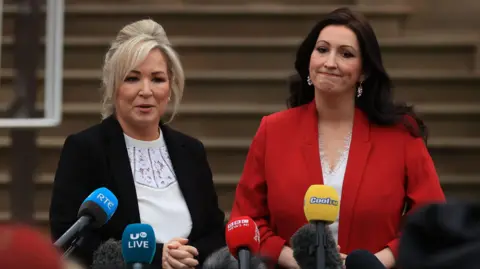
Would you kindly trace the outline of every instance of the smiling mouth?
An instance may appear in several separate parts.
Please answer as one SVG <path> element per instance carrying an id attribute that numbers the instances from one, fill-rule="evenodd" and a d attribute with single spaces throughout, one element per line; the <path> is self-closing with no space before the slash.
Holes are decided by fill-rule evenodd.
<path id="1" fill-rule="evenodd" d="M 140 105 L 136 107 L 141 108 L 147 109 L 145 108 L 151 108 L 155 106 L 152 105 Z"/>
<path id="2" fill-rule="evenodd" d="M 340 77 L 340 75 L 328 73 L 320 72 L 320 74 L 328 76 L 339 77 Z"/>

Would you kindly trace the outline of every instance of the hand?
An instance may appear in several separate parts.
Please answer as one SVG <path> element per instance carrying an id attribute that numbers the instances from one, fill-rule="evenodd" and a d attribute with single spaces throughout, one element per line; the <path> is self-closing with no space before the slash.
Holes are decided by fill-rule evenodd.
<path id="1" fill-rule="evenodd" d="M 290 269 L 300 269 L 300 268 L 293 256 L 293 251 L 290 247 L 284 246 L 280 254 L 278 261 L 279 265 L 280 265 L 285 268 Z"/>
<path id="2" fill-rule="evenodd" d="M 191 269 L 199 264 L 197 260 L 193 257 L 198 256 L 198 250 L 192 246 L 186 245 L 188 241 L 187 239 L 179 238 L 173 238 L 169 243 L 164 244 L 162 261 L 163 261 L 163 269 Z"/>
<path id="3" fill-rule="evenodd" d="M 347 255 L 340 252 L 340 247 L 341 246 L 337 245 L 337 251 L 339 252 L 340 256 L 341 259 L 343 264 L 342 268 L 345 268 L 345 261 L 347 257 Z"/>

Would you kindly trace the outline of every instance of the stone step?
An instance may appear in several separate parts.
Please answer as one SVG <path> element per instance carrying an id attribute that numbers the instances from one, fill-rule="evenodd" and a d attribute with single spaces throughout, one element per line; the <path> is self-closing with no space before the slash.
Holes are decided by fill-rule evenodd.
<path id="1" fill-rule="evenodd" d="M 170 124 L 175 128 L 195 137 L 202 137 L 212 139 L 251 139 L 255 134 L 262 117 L 287 108 L 281 105 L 266 105 L 260 104 L 240 105 L 211 103 L 198 105 L 188 104 L 181 105 L 175 120 Z M 475 104 L 419 104 L 414 107 L 429 129 L 430 138 L 471 138 L 480 137 L 480 103 Z M 40 129 L 39 135 L 43 137 L 63 137 L 82 130 L 101 122 L 100 109 L 100 104 L 76 103 L 78 104 L 69 103 L 63 105 L 63 117 L 61 125 L 57 127 Z M 9 129 L 0 129 L 0 136 L 9 134 Z M 44 105 L 38 105 L 40 111 Z M 6 108 L 5 104 L 1 108 Z"/>
<path id="2" fill-rule="evenodd" d="M 197 5 L 201 4 L 203 5 L 234 4 L 232 5 L 240 4 L 257 5 L 261 4 L 268 5 L 275 4 L 306 5 L 318 4 L 318 0 L 227 0 L 229 1 L 221 0 L 160 0 L 162 1 L 154 0 L 102 0 L 102 4 L 128 5 L 149 4 L 153 4 L 160 5 L 169 4 L 190 5 L 192 4 Z M 351 5 L 355 4 L 358 0 L 322 0 L 320 4 L 335 5 Z M 93 4 L 98 3 L 98 0 L 67 0 L 63 1 L 68 5 L 73 4 L 86 4 L 84 3 Z M 3 2 L 6 4 L 15 4 L 17 0 L 4 0 Z"/>
<path id="3" fill-rule="evenodd" d="M 475 138 L 452 137 L 448 138 L 430 138 L 428 147 L 440 175 L 449 174 L 467 175 L 470 174 L 480 174 L 480 169 L 477 162 L 480 158 L 480 138 Z M 251 141 L 251 139 L 239 139 L 205 138 L 199 137 L 205 146 L 211 168 L 214 175 L 237 174 L 241 173 Z M 39 151 L 39 155 L 37 170 L 38 173 L 53 173 L 55 172 L 65 137 L 38 137 L 37 144 Z M 9 163 L 11 156 L 10 137 L 0 137 L 0 171 L 8 171 Z"/>
<path id="4" fill-rule="evenodd" d="M 237 71 L 246 70 L 271 71 L 293 69 L 294 59 L 297 47 L 301 42 L 301 38 L 232 38 L 214 37 L 210 38 L 200 37 L 174 37 L 171 41 L 177 49 L 187 72 L 191 70 L 226 70 Z M 442 70 L 469 71 L 475 69 L 475 57 L 478 40 L 474 37 L 468 36 L 452 36 L 444 35 L 429 36 L 420 37 L 405 37 L 383 38 L 379 40 L 382 48 L 382 56 L 387 69 L 419 70 L 423 69 L 432 70 Z M 114 37 L 93 37 L 71 36 L 64 39 L 64 69 L 98 69 L 102 67 L 105 53 Z M 2 68 L 12 68 L 14 56 L 13 49 L 13 36 L 3 37 Z M 42 50 L 39 67 L 44 69 L 44 48 Z"/>
<path id="5" fill-rule="evenodd" d="M 445 175 L 440 177 L 441 184 L 447 197 L 455 199 L 466 199 L 476 201 L 480 201 L 480 175 L 476 174 L 462 176 L 456 175 Z M 53 179 L 53 174 L 39 175 L 36 181 L 36 191 L 34 196 L 35 210 L 35 218 L 40 226 L 46 231 L 48 231 L 48 213 L 51 194 L 51 190 Z M 217 192 L 219 199 L 220 208 L 226 212 L 226 219 L 228 219 L 229 213 L 233 205 L 235 194 L 235 189 L 240 175 L 232 175 L 222 183 L 218 184 L 219 177 L 213 178 L 217 183 Z M 10 178 L 7 174 L 2 174 L 0 177 L 0 201 L 0 223 L 10 219 L 9 208 L 10 203 L 9 199 L 8 186 Z"/>
<path id="6" fill-rule="evenodd" d="M 215 70 L 213 71 L 191 71 L 186 73 L 187 80 L 183 103 L 188 104 L 262 104 L 283 105 L 288 95 L 288 78 L 294 72 L 286 71 L 229 71 Z M 449 71 L 410 70 L 390 70 L 390 75 L 394 83 L 396 99 L 416 103 L 477 103 L 480 98 L 480 92 L 478 88 L 480 81 L 480 73 Z M 101 99 L 100 89 L 101 83 L 101 72 L 97 69 L 69 69 L 63 71 L 63 99 L 65 103 L 76 103 L 80 102 L 99 103 Z M 13 79 L 15 75 L 13 69 L 2 69 L 0 84 L 0 102 L 10 102 L 13 98 Z M 44 75 L 42 71 L 38 71 L 38 100 L 43 100 Z"/>
<path id="7" fill-rule="evenodd" d="M 285 4 L 265 5 L 237 5 L 219 4 L 213 5 L 195 4 L 181 5 L 175 4 L 169 5 L 147 4 L 125 5 L 115 5 L 106 3 L 88 4 L 81 4 L 68 4 L 65 9 L 65 32 L 68 36 L 72 35 L 89 36 L 111 36 L 116 34 L 123 26 L 136 20 L 148 18 L 154 19 L 163 25 L 170 37 L 177 35 L 188 36 L 223 36 L 238 37 L 247 36 L 256 37 L 305 36 L 317 20 L 339 6 L 335 5 L 289 5 Z M 363 13 L 370 21 L 378 36 L 400 36 L 405 18 L 411 11 L 409 5 L 382 5 L 362 6 L 352 5 L 351 8 Z M 3 10 L 4 22 L 4 35 L 11 35 L 13 31 L 13 15 L 19 10 L 16 6 L 5 4 Z"/>

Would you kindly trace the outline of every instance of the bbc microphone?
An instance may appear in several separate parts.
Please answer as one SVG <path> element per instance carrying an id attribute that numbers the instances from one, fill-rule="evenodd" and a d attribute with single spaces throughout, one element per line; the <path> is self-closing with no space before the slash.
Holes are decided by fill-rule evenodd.
<path id="1" fill-rule="evenodd" d="M 316 269 L 325 269 L 326 264 L 325 261 L 325 250 L 327 246 L 325 236 L 325 226 L 332 223 L 336 220 L 339 213 L 339 195 L 333 187 L 324 185 L 311 185 L 306 192 L 304 199 L 304 212 L 308 221 L 316 226 Z"/>
<path id="2" fill-rule="evenodd" d="M 293 252 L 293 256 L 300 268 L 305 269 L 314 269 L 316 265 L 317 235 L 317 227 L 313 224 L 310 223 L 303 226 L 292 235 L 290 242 Z M 325 252 L 325 269 L 341 269 L 343 264 L 340 254 L 337 249 L 337 244 L 330 229 L 326 225 L 325 230 L 325 242 L 326 246 L 324 250 Z"/>
<path id="3" fill-rule="evenodd" d="M 347 257 L 345 261 L 345 265 L 347 269 L 386 269 L 386 267 L 377 259 L 375 255 L 368 251 L 364 250 L 355 250 L 350 253 Z"/>
<path id="4" fill-rule="evenodd" d="M 208 256 L 205 260 L 202 266 L 202 269 L 239 269 L 239 265 L 237 259 L 232 256 L 228 247 L 222 247 Z M 249 265 L 251 269 L 267 269 L 266 262 L 268 260 L 256 255 L 252 255 L 250 261 L 250 265 Z"/>
<path id="5" fill-rule="evenodd" d="M 257 254 L 259 250 L 260 246 L 260 236 L 258 228 L 256 224 L 250 217 L 246 216 L 242 216 L 230 220 L 226 227 L 226 242 L 231 254 L 238 260 L 238 265 L 239 269 L 250 269 L 250 263 L 252 254 Z"/>
<path id="6" fill-rule="evenodd" d="M 106 188 L 102 187 L 91 193 L 84 201 L 81 205 L 77 215 L 78 219 L 54 244 L 57 247 L 63 247 L 80 232 L 89 227 L 96 229 L 102 226 L 107 222 L 108 222 L 115 212 L 118 206 L 118 200 L 112 192 Z M 71 247 L 66 253 L 65 256 L 73 250 Z"/>
<path id="7" fill-rule="evenodd" d="M 124 260 L 126 264 L 126 268 L 131 269 L 145 269 L 149 268 L 155 255 L 156 251 L 156 241 L 154 231 L 152 227 L 147 224 L 143 224 L 138 223 L 134 224 L 129 224 L 125 229 L 122 236 L 122 252 Z"/>
<path id="8" fill-rule="evenodd" d="M 122 246 L 120 241 L 113 239 L 109 239 L 103 243 L 94 251 L 93 256 L 93 261 L 90 269 L 125 269 L 125 263 L 122 254 Z"/>

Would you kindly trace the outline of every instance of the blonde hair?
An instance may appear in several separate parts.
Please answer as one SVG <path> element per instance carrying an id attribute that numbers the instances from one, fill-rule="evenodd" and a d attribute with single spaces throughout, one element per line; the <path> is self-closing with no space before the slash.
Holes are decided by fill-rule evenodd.
<path id="1" fill-rule="evenodd" d="M 184 70 L 177 54 L 171 45 L 165 31 L 161 25 L 149 19 L 134 22 L 121 29 L 105 56 L 102 79 L 103 100 L 102 101 L 102 120 L 115 113 L 115 95 L 117 89 L 129 73 L 142 62 L 143 62 L 152 49 L 156 48 L 160 49 L 167 61 L 168 74 L 170 82 L 171 100 L 173 103 L 173 110 L 168 123 L 173 119 L 175 115 L 183 95 L 185 80 Z"/>

